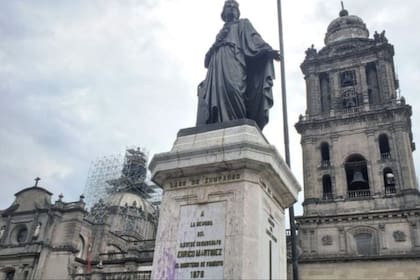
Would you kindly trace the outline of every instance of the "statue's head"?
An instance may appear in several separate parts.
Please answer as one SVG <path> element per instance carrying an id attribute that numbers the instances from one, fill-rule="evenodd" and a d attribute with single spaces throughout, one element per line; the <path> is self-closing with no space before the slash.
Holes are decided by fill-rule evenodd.
<path id="1" fill-rule="evenodd" d="M 230 22 L 234 20 L 239 19 L 240 13 L 239 8 L 239 4 L 234 0 L 226 0 L 224 4 L 223 10 L 221 16 L 224 22 Z"/>

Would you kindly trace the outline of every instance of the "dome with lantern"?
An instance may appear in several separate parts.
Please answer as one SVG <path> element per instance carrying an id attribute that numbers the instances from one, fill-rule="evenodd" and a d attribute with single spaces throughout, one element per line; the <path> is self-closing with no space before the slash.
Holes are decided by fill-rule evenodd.
<path id="1" fill-rule="evenodd" d="M 341 41 L 348 39 L 360 38 L 365 39 L 369 38 L 369 32 L 365 24 L 362 19 L 357 16 L 353 15 L 349 15 L 349 12 L 343 7 L 339 14 L 339 17 L 334 20 L 329 24 L 326 35 L 324 41 L 326 45 Z"/>

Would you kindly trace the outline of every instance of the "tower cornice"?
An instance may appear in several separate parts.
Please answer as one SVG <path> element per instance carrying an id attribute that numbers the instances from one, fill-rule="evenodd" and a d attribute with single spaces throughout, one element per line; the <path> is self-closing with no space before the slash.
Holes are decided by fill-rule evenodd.
<path id="1" fill-rule="evenodd" d="M 353 59 L 356 57 L 366 57 L 372 54 L 375 54 L 375 58 L 391 59 L 394 55 L 394 46 L 387 42 L 381 42 L 379 43 L 372 39 L 350 39 L 343 42 L 339 42 L 334 44 L 328 45 L 323 48 L 318 52 L 307 55 L 304 61 L 301 65 L 302 72 L 306 75 L 313 72 L 317 72 L 321 65 L 330 65 L 337 62 L 342 63 L 343 60 L 349 59 Z"/>
<path id="2" fill-rule="evenodd" d="M 389 120 L 390 119 L 395 118 L 395 113 L 405 118 L 401 120 L 396 120 L 396 122 L 401 124 L 401 125 L 410 127 L 411 125 L 409 118 L 412 114 L 412 109 L 410 105 L 404 104 L 394 104 L 385 104 L 377 108 L 364 111 L 357 111 L 346 113 L 339 112 L 334 115 L 322 114 L 300 119 L 295 125 L 297 132 L 301 134 L 305 131 L 312 129 L 320 129 L 324 127 L 331 127 L 333 126 L 338 127 L 352 122 L 368 122 L 372 121 L 377 122 L 385 119 Z"/>

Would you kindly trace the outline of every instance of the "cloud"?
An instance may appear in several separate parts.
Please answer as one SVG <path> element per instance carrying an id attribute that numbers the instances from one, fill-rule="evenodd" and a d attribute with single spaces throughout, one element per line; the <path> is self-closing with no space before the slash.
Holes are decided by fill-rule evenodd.
<path id="1" fill-rule="evenodd" d="M 154 14 L 152 4 L 146 6 L 140 1 L 105 3 L 99 1 L 66 3 L 53 1 L 37 3 L 17 2 L 5 4 L 0 22 L 6 23 L 0 33 L 4 39 L 0 49 L 0 79 L 1 103 L 5 109 L 1 112 L 2 144 L 1 174 L 8 190 L 14 191 L 32 184 L 32 177 L 41 176 L 54 193 L 64 192 L 73 200 L 82 191 L 89 163 L 99 155 L 119 152 L 129 144 L 142 144 L 145 131 L 149 135 L 157 135 L 154 127 L 148 123 L 160 123 L 159 117 L 174 110 L 164 110 L 156 104 L 165 104 L 165 98 L 161 95 L 183 87 L 178 81 L 176 69 L 160 47 L 158 40 L 161 27 Z M 1 206 L 5 207 L 12 199 L 11 195 L 2 197 Z"/>

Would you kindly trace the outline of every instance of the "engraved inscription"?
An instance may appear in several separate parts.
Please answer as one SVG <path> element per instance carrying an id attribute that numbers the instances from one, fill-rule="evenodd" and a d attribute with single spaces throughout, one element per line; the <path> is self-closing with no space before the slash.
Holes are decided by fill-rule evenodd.
<path id="1" fill-rule="evenodd" d="M 225 213 L 225 206 L 224 202 L 217 202 L 205 204 L 182 206 L 179 225 L 175 267 L 176 275 L 176 279 L 223 279 L 224 251 Z"/>
<path id="2" fill-rule="evenodd" d="M 186 178 L 174 180 L 169 182 L 168 185 L 171 189 L 181 188 L 194 186 L 224 183 L 236 181 L 241 179 L 241 174 L 239 173 L 221 173 L 223 174 L 218 174 L 198 177 L 190 178 Z"/>

